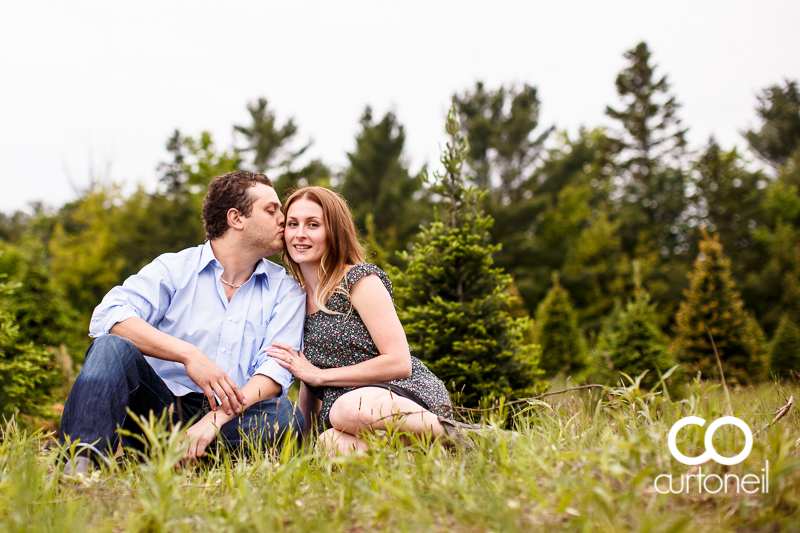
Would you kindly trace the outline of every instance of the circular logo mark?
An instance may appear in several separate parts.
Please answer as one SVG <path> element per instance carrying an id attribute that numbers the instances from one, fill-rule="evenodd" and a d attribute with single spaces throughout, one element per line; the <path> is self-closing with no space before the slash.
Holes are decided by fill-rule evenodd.
<path id="1" fill-rule="evenodd" d="M 669 433 L 668 440 L 669 449 L 674 458 L 685 465 L 695 465 L 702 464 L 712 459 L 719 464 L 728 465 L 735 465 L 740 463 L 748 457 L 752 449 L 753 443 L 753 436 L 749 426 L 741 420 L 732 416 L 726 416 L 718 419 L 711 423 L 706 432 L 704 441 L 706 450 L 702 455 L 695 457 L 687 457 L 678 450 L 676 443 L 677 434 L 684 426 L 691 425 L 704 426 L 706 421 L 696 416 L 690 416 L 680 420 L 673 425 Z M 720 427 L 727 424 L 734 425 L 743 431 L 745 438 L 745 448 L 737 455 L 730 458 L 722 456 L 715 449 L 713 443 L 713 437 L 716 430 Z"/>

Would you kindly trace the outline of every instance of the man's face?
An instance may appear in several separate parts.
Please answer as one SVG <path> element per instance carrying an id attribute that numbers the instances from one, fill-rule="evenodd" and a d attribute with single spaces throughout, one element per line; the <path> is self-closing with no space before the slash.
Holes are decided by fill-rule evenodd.
<path id="1" fill-rule="evenodd" d="M 240 217 L 244 224 L 243 235 L 247 247 L 265 257 L 275 254 L 283 250 L 284 244 L 284 226 L 285 218 L 280 209 L 281 205 L 277 194 L 273 188 L 263 184 L 259 183 L 249 189 L 255 200 L 252 207 L 252 211 L 250 217 Z"/>

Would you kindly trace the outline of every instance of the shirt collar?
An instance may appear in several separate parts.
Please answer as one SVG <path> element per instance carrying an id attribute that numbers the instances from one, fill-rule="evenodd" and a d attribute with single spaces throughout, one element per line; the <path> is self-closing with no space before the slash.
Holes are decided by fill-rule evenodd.
<path id="1" fill-rule="evenodd" d="M 202 272 L 208 265 L 209 263 L 214 262 L 215 266 L 221 266 L 215 256 L 211 245 L 210 241 L 206 241 L 203 246 L 201 250 L 200 260 L 198 266 L 198 273 Z"/>
<path id="2" fill-rule="evenodd" d="M 213 263 L 215 267 L 222 268 L 222 266 L 216 258 L 213 251 L 210 241 L 206 241 L 201 250 L 200 260 L 198 266 L 198 273 L 202 272 L 210 263 Z M 260 259 L 256 265 L 253 275 L 263 275 L 268 289 L 269 279 L 269 273 L 267 269 L 267 259 Z"/>

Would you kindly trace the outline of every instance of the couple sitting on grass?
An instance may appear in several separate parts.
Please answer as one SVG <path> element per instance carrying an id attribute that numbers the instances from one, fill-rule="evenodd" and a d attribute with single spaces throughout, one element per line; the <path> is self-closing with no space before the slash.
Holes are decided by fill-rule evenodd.
<path id="1" fill-rule="evenodd" d="M 263 174 L 236 172 L 213 179 L 203 204 L 203 220 L 208 240 L 204 245 L 161 256 L 107 294 L 92 316 L 89 334 L 95 338 L 64 408 L 61 426 L 61 442 L 78 442 L 76 458 L 67 464 L 67 472 L 81 472 L 93 461 L 112 458 L 122 438 L 122 446 L 141 450 L 140 427 L 128 411 L 141 416 L 168 414 L 174 424 L 185 424 L 185 461 L 195 462 L 217 446 L 238 449 L 250 438 L 268 448 L 281 442 L 286 432 L 307 433 L 316 418 L 320 430 L 318 445 L 329 456 L 366 450 L 363 434 L 393 426 L 415 434 L 437 438 L 452 432 L 452 422 L 447 417 L 451 403 L 446 387 L 411 352 L 394 307 L 391 280 L 377 267 L 366 262 L 349 209 L 341 196 L 322 187 L 300 188 L 286 200 L 285 213 L 270 180 Z M 302 382 L 297 406 L 285 396 L 295 377 Z M 279 252 L 290 274 L 264 258 Z"/>

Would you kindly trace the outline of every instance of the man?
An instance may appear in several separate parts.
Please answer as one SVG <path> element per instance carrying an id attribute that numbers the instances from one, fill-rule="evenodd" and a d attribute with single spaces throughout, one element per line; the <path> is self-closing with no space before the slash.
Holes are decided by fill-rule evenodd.
<path id="1" fill-rule="evenodd" d="M 305 423 L 285 395 L 294 377 L 263 351 L 279 342 L 300 350 L 305 313 L 305 292 L 278 266 L 263 258 L 283 250 L 284 220 L 280 202 L 270 180 L 263 174 L 236 172 L 213 179 L 203 203 L 203 222 L 208 239 L 204 245 L 161 256 L 108 293 L 93 313 L 89 334 L 96 339 L 88 350 L 86 360 L 65 405 L 61 426 L 62 440 L 80 441 L 78 460 L 67 468 L 74 472 L 85 470 L 91 458 L 112 457 L 119 443 L 118 427 L 139 434 L 139 427 L 126 409 L 142 416 L 152 412 L 158 416 L 167 410 L 175 423 L 185 423 L 196 416 L 200 418 L 185 432 L 186 460 L 192 462 L 202 457 L 220 432 L 224 443 L 233 447 L 242 444 L 242 434 L 253 434 L 264 443 L 276 443 L 288 429 L 301 434 Z M 137 439 L 123 437 L 124 446 L 141 447 Z"/>

